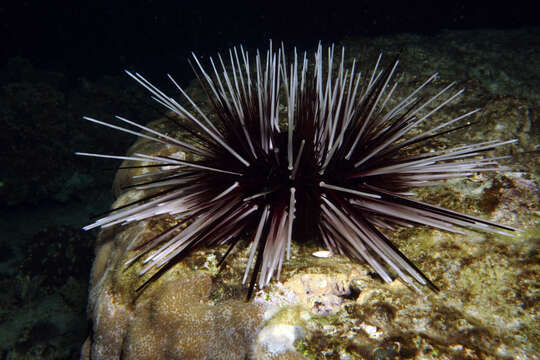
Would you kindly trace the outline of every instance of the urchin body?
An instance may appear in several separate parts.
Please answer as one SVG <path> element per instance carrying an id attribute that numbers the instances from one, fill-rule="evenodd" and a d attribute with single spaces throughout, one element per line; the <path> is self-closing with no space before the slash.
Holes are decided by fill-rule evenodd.
<path id="1" fill-rule="evenodd" d="M 154 99 L 184 120 L 174 123 L 193 138 L 190 142 L 170 137 L 121 117 L 117 120 L 145 131 L 139 132 L 86 117 L 90 121 L 173 146 L 191 155 L 189 160 L 138 153 L 128 157 L 82 153 L 78 154 L 143 162 L 149 171 L 136 179 L 136 188 L 151 190 L 151 195 L 128 206 L 113 210 L 111 214 L 84 228 L 104 227 L 138 221 L 162 214 L 169 214 L 177 219 L 177 225 L 142 244 L 131 244 L 135 254 L 128 263 L 137 260 L 143 263 L 141 275 L 171 264 L 197 247 L 230 244 L 229 251 L 242 237 L 251 239 L 248 261 L 243 279 L 244 284 L 252 267 L 249 295 L 256 284 L 262 289 L 281 270 L 283 262 L 290 257 L 290 243 L 295 239 L 316 238 L 330 250 L 370 264 L 385 282 L 390 282 L 396 276 L 418 290 L 417 283 L 436 289 L 429 279 L 404 256 L 380 230 L 398 225 L 425 225 L 454 232 L 461 232 L 460 227 L 492 232 L 511 231 L 516 229 L 412 199 L 409 188 L 433 185 L 450 178 L 470 176 L 478 172 L 506 170 L 496 162 L 500 158 L 483 158 L 482 153 L 514 141 L 491 141 L 425 153 L 415 152 L 411 149 L 447 132 L 461 129 L 455 124 L 479 110 L 474 110 L 411 137 L 410 132 L 461 94 L 463 89 L 448 95 L 453 83 L 425 101 L 419 95 L 437 76 L 432 76 L 408 96 L 389 107 L 397 83 L 392 80 L 398 61 L 381 71 L 380 57 L 371 73 L 363 76 L 356 68 L 356 61 L 348 69 L 344 63 L 344 50 L 338 64 L 334 64 L 334 47 L 329 48 L 327 57 L 319 45 L 311 66 L 306 53 L 300 60 L 295 50 L 292 61 L 287 61 L 283 47 L 276 52 L 270 48 L 264 57 L 257 54 L 252 64 L 246 51 L 235 48 L 230 51 L 228 62 L 219 57 L 219 67 L 211 60 L 212 71 L 209 75 L 194 55 L 198 69 L 196 73 L 213 107 L 213 119 L 202 111 L 173 79 L 169 77 L 188 102 L 189 110 L 154 86 L 139 74 L 127 73 L 152 93 Z"/>

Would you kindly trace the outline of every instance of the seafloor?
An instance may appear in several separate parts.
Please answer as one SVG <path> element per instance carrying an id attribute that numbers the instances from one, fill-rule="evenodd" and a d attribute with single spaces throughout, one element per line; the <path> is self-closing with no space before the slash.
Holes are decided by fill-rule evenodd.
<path id="1" fill-rule="evenodd" d="M 471 127 L 438 140 L 438 147 L 497 139 L 519 139 L 519 143 L 497 151 L 502 155 L 511 154 L 512 173 L 479 175 L 466 180 L 449 182 L 418 195 L 426 201 L 523 229 L 513 237 L 468 232 L 463 236 L 425 228 L 400 230 L 389 235 L 400 249 L 442 289 L 438 294 L 427 290 L 423 297 L 397 281 L 386 285 L 367 267 L 339 256 L 316 258 L 311 255 L 322 248 L 312 245 L 293 248 L 293 258 L 286 264 L 280 282 L 274 282 L 254 299 L 255 305 L 243 305 L 244 290 L 239 285 L 247 255 L 239 250 L 218 275 L 215 261 L 225 249 L 213 249 L 197 252 L 175 270 L 182 276 L 170 288 L 171 273 L 143 296 L 151 305 L 129 312 L 130 321 L 109 319 L 110 330 L 121 323 L 125 344 L 144 334 L 157 339 L 185 337 L 182 332 L 202 335 L 177 344 L 202 351 L 219 351 L 226 343 L 238 355 L 266 359 L 273 350 L 278 359 L 540 359 L 539 300 L 540 256 L 539 193 L 540 29 L 507 30 L 451 31 L 429 36 L 409 34 L 342 40 L 349 55 L 358 57 L 366 69 L 374 63 L 381 49 L 388 60 L 399 54 L 401 97 L 435 72 L 439 72 L 438 90 L 453 81 L 468 89 L 460 102 L 448 106 L 434 121 L 442 121 L 478 107 L 484 108 Z M 1 70 L 0 115 L 7 123 L 0 136 L 3 144 L 11 144 L 5 157 L 11 161 L 0 182 L 0 194 L 7 205 L 0 219 L 3 236 L 0 240 L 0 357 L 7 359 L 76 359 L 90 331 L 86 314 L 89 275 L 96 233 L 82 233 L 80 226 L 90 221 L 89 214 L 101 211 L 112 201 L 110 187 L 115 172 L 102 170 L 104 163 L 73 158 L 73 150 L 123 154 L 134 139 L 90 127 L 79 119 L 83 114 L 106 120 L 113 113 L 147 122 L 159 117 L 142 98 L 146 96 L 125 78 L 66 84 L 61 74 L 43 72 L 18 57 Z M 115 305 L 131 301 L 129 289 L 133 279 L 125 273 L 103 283 L 120 296 Z M 181 290 L 180 304 L 162 305 L 163 294 Z M 165 312 L 173 312 L 185 327 L 172 333 Z M 95 266 L 93 283 L 109 267 L 113 269 L 114 259 Z M 94 318 L 100 313 L 100 298 L 93 294 L 90 310 Z M 142 318 L 151 316 L 162 319 L 160 327 Z M 22 143 L 14 144 L 10 139 L 22 133 Z M 152 231 L 156 224 L 140 224 L 145 231 Z M 100 336 L 107 339 L 107 326 L 100 327 Z M 144 352 L 134 352 L 133 359 L 143 358 Z M 190 293 L 194 281 L 199 289 Z M 197 87 L 192 92 L 197 100 Z"/>

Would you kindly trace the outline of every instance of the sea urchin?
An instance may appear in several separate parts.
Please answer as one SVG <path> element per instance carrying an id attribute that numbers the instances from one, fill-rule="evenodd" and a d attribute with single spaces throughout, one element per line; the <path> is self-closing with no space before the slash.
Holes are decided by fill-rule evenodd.
<path id="1" fill-rule="evenodd" d="M 174 216 L 177 225 L 143 243 L 130 245 L 130 249 L 136 251 L 130 263 L 142 257 L 141 275 L 160 269 L 201 246 L 230 244 L 229 251 L 246 235 L 251 237 L 249 256 L 243 279 L 244 284 L 252 267 L 248 298 L 256 284 L 262 289 L 277 272 L 278 278 L 284 259 L 289 259 L 291 240 L 315 237 L 331 251 L 368 263 L 384 281 L 389 282 L 396 276 L 418 290 L 417 283 L 436 289 L 435 285 L 393 245 L 380 229 L 392 229 L 394 225 L 425 225 L 457 233 L 462 227 L 491 232 L 515 231 L 509 227 L 413 199 L 409 188 L 436 184 L 445 179 L 470 176 L 474 173 L 505 170 L 496 157 L 482 158 L 482 152 L 516 141 L 489 141 L 430 152 L 412 151 L 433 138 L 467 126 L 453 124 L 479 111 L 474 110 L 417 134 L 411 135 L 436 112 L 461 94 L 463 89 L 447 96 L 454 82 L 426 100 L 418 94 L 438 76 L 434 74 L 409 95 L 390 108 L 397 83 L 392 80 L 399 60 L 381 70 L 380 56 L 373 70 L 365 77 L 359 72 L 355 60 L 348 69 L 344 63 L 344 49 L 339 62 L 334 63 L 334 46 L 329 47 L 326 62 L 322 46 L 317 48 L 312 66 L 306 54 L 299 60 L 296 49 L 288 62 L 283 47 L 274 52 L 271 45 L 264 58 L 257 52 L 253 64 L 243 47 L 230 49 L 227 62 L 220 55 L 218 65 L 210 58 L 212 71 L 208 74 L 195 55 L 193 68 L 212 106 L 212 116 L 204 113 L 169 74 L 170 79 L 186 100 L 185 106 L 168 96 L 138 73 L 125 72 L 149 91 L 155 100 L 180 118 L 174 123 L 183 131 L 189 133 L 192 141 L 172 137 L 118 116 L 117 120 L 140 130 L 136 131 L 87 117 L 83 119 L 174 147 L 188 154 L 187 160 L 176 157 L 136 153 L 130 157 L 84 153 L 76 154 L 141 162 L 146 172 L 135 179 L 134 188 L 150 190 L 150 196 L 116 209 L 84 229 L 130 223 L 163 214 Z"/>

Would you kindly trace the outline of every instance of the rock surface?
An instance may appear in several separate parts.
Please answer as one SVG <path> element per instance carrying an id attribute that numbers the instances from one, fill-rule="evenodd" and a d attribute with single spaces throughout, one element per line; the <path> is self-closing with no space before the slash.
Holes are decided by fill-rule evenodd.
<path id="1" fill-rule="evenodd" d="M 82 351 L 82 359 L 409 359 L 538 359 L 540 331 L 538 327 L 540 262 L 539 251 L 540 228 L 538 224 L 538 158 L 519 157 L 517 166 L 530 172 L 482 175 L 463 181 L 452 181 L 427 191 L 419 191 L 417 197 L 436 204 L 520 228 L 522 232 L 509 237 L 467 231 L 465 236 L 428 229 L 401 229 L 388 234 L 400 249 L 442 289 L 439 293 L 419 294 L 398 281 L 386 285 L 366 266 L 337 255 L 324 258 L 311 255 L 323 249 L 318 244 L 293 245 L 291 260 L 285 264 L 280 279 L 257 293 L 252 301 L 244 302 L 246 292 L 240 283 L 248 256 L 248 243 L 241 243 L 221 270 L 217 266 L 217 261 L 227 248 L 201 249 L 168 269 L 142 289 L 136 290 L 149 278 L 137 276 L 141 264 L 124 265 L 135 253 L 127 248 L 131 241 L 138 243 L 164 230 L 169 218 L 154 219 L 123 227 L 110 228 L 100 232 L 92 274 L 88 312 L 94 328 Z M 537 142 L 533 130 L 536 126 L 523 114 L 527 112 L 528 101 L 505 94 L 492 100 L 486 107 L 486 118 L 469 128 L 465 135 L 450 134 L 439 141 L 441 146 L 490 138 L 507 138 L 513 134 L 520 139 L 517 152 L 535 151 Z M 472 109 L 485 102 L 484 87 L 476 72 L 464 75 L 470 86 L 469 93 L 460 107 L 450 107 L 442 116 L 441 121 L 460 115 L 463 108 Z M 421 69 L 415 76 L 404 66 L 403 92 L 415 88 L 432 69 Z M 419 65 L 426 50 L 417 38 L 417 53 L 411 47 L 402 56 L 402 63 Z M 120 206 L 144 196 L 142 192 L 132 190 L 121 194 L 114 206 Z M 119 172 L 115 187 L 120 190 L 139 169 Z M 434 52 L 429 59 L 448 74 L 454 70 Z M 141 139 L 129 152 L 149 151 L 151 144 Z M 152 124 L 155 128 L 172 133 L 165 119 Z M 381 39 L 372 50 L 363 53 L 366 58 L 376 54 L 377 47 L 389 46 Z M 151 152 L 170 155 L 174 150 L 156 146 Z M 350 45 L 352 54 L 366 48 L 360 43 Z M 394 48 L 399 47 L 399 41 L 393 40 Z M 415 44 L 415 39 L 401 39 Z"/>

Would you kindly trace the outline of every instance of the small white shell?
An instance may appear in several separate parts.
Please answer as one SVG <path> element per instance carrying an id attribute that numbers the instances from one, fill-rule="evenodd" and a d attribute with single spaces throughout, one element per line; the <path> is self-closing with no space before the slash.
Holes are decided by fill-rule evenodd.
<path id="1" fill-rule="evenodd" d="M 332 252 L 331 252 L 327 250 L 323 250 L 315 252 L 312 255 L 319 258 L 328 258 L 332 256 L 333 255 Z"/>

